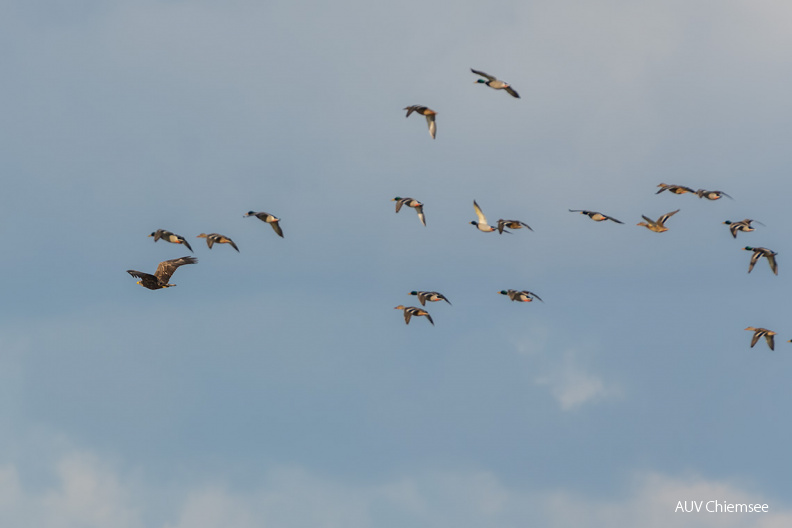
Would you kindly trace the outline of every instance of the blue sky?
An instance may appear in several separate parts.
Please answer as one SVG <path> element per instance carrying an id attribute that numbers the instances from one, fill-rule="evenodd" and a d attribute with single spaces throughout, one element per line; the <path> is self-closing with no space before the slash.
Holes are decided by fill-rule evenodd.
<path id="1" fill-rule="evenodd" d="M 5 276 L 0 338 L 0 507 L 2 524 L 58 528 L 112 526 L 124 528 L 479 526 L 789 526 L 792 521 L 788 419 L 790 357 L 787 280 L 790 116 L 791 8 L 783 2 L 511 2 L 313 3 L 226 1 L 11 2 L 0 4 L 4 191 L 0 197 L 0 229 L 6 240 L 0 271 Z M 153 271 L 160 261 L 190 254 L 183 248 L 146 237 L 160 227 L 188 237 L 200 263 L 177 270 L 174 288 L 153 292 L 137 286 L 124 270 Z M 680 499 L 769 503 L 771 513 L 759 515 L 672 514 Z M 439 290 L 453 302 L 429 305 L 435 327 L 420 317 L 407 327 L 395 305 L 416 303 L 409 290 Z M 474 198 L 490 219 L 517 218 L 534 227 L 511 235 L 483 234 L 472 227 Z M 660 182 L 725 191 L 735 198 L 711 202 L 689 195 L 654 194 Z M 779 251 L 778 277 L 761 261 L 749 276 L 747 244 Z M 513 83 L 521 100 L 476 84 L 471 66 Z M 437 111 L 437 140 L 430 140 L 423 116 L 405 118 L 402 108 L 419 103 Z M 411 196 L 425 203 L 426 228 L 410 209 L 394 214 L 394 196 Z M 751 350 L 749 325 L 779 331 L 774 353 L 761 343 Z M 732 240 L 723 220 L 757 219 L 766 225 Z M 546 303 L 513 303 L 495 292 L 508 288 L 534 290 Z M 643 214 L 654 218 L 679 208 L 660 235 L 635 226 Z M 207 247 L 196 234 L 215 231 L 232 237 L 241 248 Z M 280 216 L 284 239 L 256 218 L 242 218 L 250 209 Z M 626 224 L 595 223 L 569 209 L 601 210 Z"/>

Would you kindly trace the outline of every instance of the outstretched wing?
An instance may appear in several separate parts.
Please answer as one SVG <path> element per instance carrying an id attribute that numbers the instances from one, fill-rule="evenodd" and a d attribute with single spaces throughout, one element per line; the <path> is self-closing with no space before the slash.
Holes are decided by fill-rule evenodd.
<path id="1" fill-rule="evenodd" d="M 623 224 L 623 222 L 616 219 L 612 217 L 606 215 L 602 215 L 607 219 L 620 224 Z"/>
<path id="2" fill-rule="evenodd" d="M 436 137 L 436 125 L 435 114 L 428 114 L 425 116 L 428 124 L 429 132 L 432 138 L 435 139 Z"/>
<path id="3" fill-rule="evenodd" d="M 198 261 L 195 257 L 188 256 L 161 262 L 158 267 L 154 275 L 162 284 L 167 284 L 175 271 L 179 267 L 186 264 L 194 264 Z"/>
<path id="4" fill-rule="evenodd" d="M 425 313 L 425 316 L 434 327 L 434 324 L 432 319 L 430 315 L 431 314 Z"/>
<path id="5" fill-rule="evenodd" d="M 679 209 L 675 210 L 675 211 L 667 213 L 661 216 L 657 221 L 658 224 L 664 224 L 669 218 L 681 210 Z"/>
<path id="6" fill-rule="evenodd" d="M 127 270 L 127 273 L 136 278 L 138 278 L 145 282 L 151 281 L 156 284 L 158 278 L 153 275 L 146 273 L 134 270 Z"/>
<path id="7" fill-rule="evenodd" d="M 509 94 L 516 98 L 520 98 L 519 94 L 510 86 L 507 86 L 505 89 Z"/>
<path id="8" fill-rule="evenodd" d="M 471 72 L 472 72 L 477 75 L 487 78 L 489 81 L 493 81 L 497 80 L 497 78 L 493 76 L 487 74 L 481 71 L 475 70 L 471 68 Z"/>
<path id="9" fill-rule="evenodd" d="M 775 258 L 775 254 L 767 254 L 766 257 L 772 270 L 775 275 L 778 275 L 778 270 L 777 263 Z"/>
<path id="10" fill-rule="evenodd" d="M 474 203 L 473 201 L 475 211 L 478 218 L 478 223 L 484 225 L 488 225 L 487 220 L 485 216 L 478 205 L 474 199 Z"/>
<path id="11" fill-rule="evenodd" d="M 190 245 L 184 237 L 179 237 L 179 239 L 183 245 L 185 245 L 192 253 L 193 251 Z"/>

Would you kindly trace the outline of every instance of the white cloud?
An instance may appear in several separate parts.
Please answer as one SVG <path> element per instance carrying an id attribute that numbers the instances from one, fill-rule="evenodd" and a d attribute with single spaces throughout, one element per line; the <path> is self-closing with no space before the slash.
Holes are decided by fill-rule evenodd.
<path id="1" fill-rule="evenodd" d="M 597 375 L 587 371 L 579 362 L 574 352 L 566 351 L 563 355 L 563 362 L 559 365 L 552 366 L 549 373 L 536 377 L 534 381 L 539 385 L 548 386 L 552 394 L 558 402 L 562 409 L 566 411 L 575 409 L 587 402 L 598 399 L 615 392 L 607 387 L 601 378 Z"/>
<path id="2" fill-rule="evenodd" d="M 582 528 L 607 526 L 678 527 L 740 527 L 779 528 L 792 525 L 792 511 L 788 506 L 732 481 L 708 480 L 699 476 L 678 477 L 649 472 L 637 475 L 622 494 L 601 498 L 592 498 L 565 490 L 526 489 L 510 486 L 488 471 L 452 472 L 427 471 L 379 482 L 353 483 L 320 477 L 302 469 L 281 469 L 268 472 L 254 489 L 236 490 L 220 484 L 199 485 L 179 491 L 179 500 L 168 502 L 164 510 L 159 505 L 157 484 L 140 485 L 93 456 L 79 453 L 64 456 L 52 470 L 56 478 L 43 492 L 25 489 L 15 466 L 0 467 L 0 525 L 45 528 L 87 528 L 112 526 L 116 528 L 227 528 L 296 527 L 335 528 L 385 528 L 409 525 L 418 528 L 445 525 L 461 528 L 486 526 L 519 527 L 536 524 L 553 528 Z M 750 514 L 722 513 L 674 513 L 678 501 L 703 501 L 769 504 L 769 513 Z"/>

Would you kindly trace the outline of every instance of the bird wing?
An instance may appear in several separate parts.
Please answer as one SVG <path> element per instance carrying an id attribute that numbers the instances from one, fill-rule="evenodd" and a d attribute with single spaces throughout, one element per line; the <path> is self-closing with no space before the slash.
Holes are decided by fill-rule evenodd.
<path id="1" fill-rule="evenodd" d="M 529 294 L 533 297 L 541 301 L 542 302 L 544 302 L 538 295 L 532 292 L 528 291 L 529 292 L 524 292 Z"/>
<path id="2" fill-rule="evenodd" d="M 281 228 L 279 225 L 279 221 L 274 221 L 276 222 L 271 222 L 270 224 L 275 232 L 281 237 L 283 238 L 283 233 Z"/>
<path id="3" fill-rule="evenodd" d="M 179 238 L 182 244 L 186 246 L 192 253 L 193 251 L 190 245 L 185 238 L 180 236 Z"/>
<path id="4" fill-rule="evenodd" d="M 229 244 L 238 252 L 239 252 L 239 250 L 236 244 L 230 238 L 226 237 L 226 240 L 227 238 Z"/>
<path id="5" fill-rule="evenodd" d="M 762 333 L 761 331 L 755 331 L 753 335 L 750 346 L 752 349 L 757 342 L 760 337 L 761 337 Z"/>
<path id="6" fill-rule="evenodd" d="M 765 338 L 770 349 L 774 351 L 774 335 L 769 334 L 771 333 L 765 333 Z"/>
<path id="7" fill-rule="evenodd" d="M 418 299 L 422 306 L 424 306 L 426 305 L 427 293 L 428 292 L 418 292 Z"/>
<path id="8" fill-rule="evenodd" d="M 412 106 L 406 107 L 403 109 L 408 111 L 407 112 L 406 117 L 409 117 L 411 113 L 417 110 L 418 108 L 417 104 Z"/>
<path id="9" fill-rule="evenodd" d="M 425 316 L 434 327 L 434 324 L 431 315 L 428 313 L 424 313 Z"/>
<path id="10" fill-rule="evenodd" d="M 433 114 L 428 114 L 425 116 L 428 124 L 429 132 L 432 138 L 435 139 L 436 137 L 436 124 L 435 115 Z"/>
<path id="11" fill-rule="evenodd" d="M 663 225 L 665 221 L 666 221 L 672 216 L 681 210 L 679 209 L 678 209 L 674 211 L 663 215 L 657 220 L 657 224 Z"/>
<path id="12" fill-rule="evenodd" d="M 771 269 L 775 275 L 778 275 L 778 270 L 777 263 L 775 258 L 775 254 L 771 254 L 765 254 Z"/>
<path id="13" fill-rule="evenodd" d="M 509 94 L 516 98 L 520 98 L 519 94 L 510 86 L 507 86 L 505 89 Z"/>
<path id="14" fill-rule="evenodd" d="M 520 224 L 526 228 L 532 231 L 534 230 L 529 226 L 529 225 L 525 223 L 520 221 L 519 224 Z"/>
<path id="15" fill-rule="evenodd" d="M 405 323 L 408 324 L 409 324 L 412 314 L 412 312 L 408 309 L 404 309 L 404 315 Z"/>
<path id="16" fill-rule="evenodd" d="M 493 76 L 487 74 L 481 71 L 475 70 L 471 68 L 471 70 L 473 73 L 486 78 L 490 81 L 494 81 L 498 79 L 497 78 Z"/>
<path id="17" fill-rule="evenodd" d="M 398 213 L 403 205 L 408 201 L 412 199 L 410 198 L 403 198 L 399 200 L 398 199 L 395 207 L 396 213 Z"/>
<path id="18" fill-rule="evenodd" d="M 193 264 L 198 261 L 195 257 L 188 256 L 180 258 L 164 261 L 159 263 L 158 267 L 154 275 L 159 282 L 163 284 L 167 284 L 176 269 L 181 266 L 187 264 Z"/>
<path id="19" fill-rule="evenodd" d="M 425 227 L 426 225 L 425 216 L 423 210 L 423 204 L 418 205 L 413 208 L 415 209 L 420 220 Z"/>
<path id="20" fill-rule="evenodd" d="M 478 222 L 479 224 L 488 225 L 487 220 L 485 216 L 478 205 L 474 199 L 473 203 L 475 211 L 478 218 Z"/>
<path id="21" fill-rule="evenodd" d="M 156 282 L 158 278 L 153 275 L 146 273 L 134 270 L 126 270 L 132 276 L 140 279 L 145 281 L 150 280 Z"/>
<path id="22" fill-rule="evenodd" d="M 652 220 L 646 216 L 645 215 L 641 215 L 643 219 L 647 221 L 650 225 L 654 225 L 656 222 L 653 220 Z"/>
<path id="23" fill-rule="evenodd" d="M 605 216 L 607 219 L 620 224 L 623 224 L 623 222 L 616 219 L 612 217 L 606 215 L 602 215 Z"/>
<path id="24" fill-rule="evenodd" d="M 755 250 L 754 251 L 751 257 L 749 267 L 748 273 L 750 273 L 761 255 L 761 253 Z"/>

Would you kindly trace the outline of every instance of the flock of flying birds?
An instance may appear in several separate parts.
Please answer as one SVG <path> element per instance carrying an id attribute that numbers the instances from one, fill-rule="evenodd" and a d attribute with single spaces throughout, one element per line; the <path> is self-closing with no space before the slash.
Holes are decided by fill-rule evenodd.
<path id="1" fill-rule="evenodd" d="M 175 271 L 182 265 L 198 263 L 192 255 L 160 262 L 154 274 L 131 270 L 126 270 L 131 276 L 140 279 L 137 283 L 146 288 L 154 290 L 176 286 L 169 282 Z M 524 228 L 534 231 L 529 225 L 519 220 L 509 219 L 499 219 L 495 226 L 491 225 L 475 200 L 473 204 L 477 220 L 469 222 L 482 232 L 512 233 L 507 229 L 514 230 Z M 695 191 L 690 187 L 660 183 L 657 194 L 667 191 L 676 195 L 690 193 L 709 200 L 717 200 L 723 197 L 733 198 L 723 191 L 699 189 Z M 748 270 L 749 274 L 760 258 L 765 257 L 773 273 L 778 274 L 776 252 L 767 248 L 746 246 L 743 250 L 752 251 Z M 520 98 L 519 94 L 507 83 L 482 71 L 471 69 L 472 73 L 484 78 L 476 81 L 496 90 L 503 90 L 515 98 Z M 437 112 L 425 106 L 413 105 L 404 108 L 408 118 L 413 112 L 425 116 L 431 137 L 435 140 L 437 129 L 436 118 Z M 421 223 L 426 227 L 426 220 L 423 208 L 424 204 L 414 198 L 398 196 L 394 198 L 396 214 L 405 206 L 414 209 Z M 668 231 L 664 224 L 681 209 L 661 215 L 656 221 L 642 214 L 643 221 L 637 224 L 657 233 Z M 185 245 L 192 253 L 192 248 L 184 237 L 163 229 L 159 229 L 149 234 L 155 241 L 162 240 L 172 243 Z M 539 296 L 531 291 L 509 289 L 498 291 L 512 301 L 531 302 L 535 299 L 544 302 Z M 764 224 L 754 219 L 744 219 L 740 221 L 724 221 L 735 240 L 738 233 L 755 231 L 751 223 Z M 229 237 L 216 233 L 202 233 L 196 237 L 205 239 L 210 250 L 214 244 L 228 244 L 239 253 L 239 248 Z M 774 331 L 749 326 L 745 330 L 753 332 L 751 349 L 763 336 L 770 349 L 774 351 Z M 399 305 L 393 309 L 402 309 L 406 325 L 415 316 L 424 316 L 434 326 L 433 320 L 428 311 L 420 307 Z M 450 301 L 441 293 L 434 291 L 411 291 L 409 295 L 417 296 L 422 307 L 428 302 L 444 301 L 450 305 Z M 278 218 L 268 213 L 249 211 L 244 217 L 254 216 L 271 226 L 278 236 L 284 237 Z M 569 211 L 586 215 L 592 220 L 598 222 L 609 221 L 623 225 L 621 220 L 596 211 L 569 209 Z"/>

